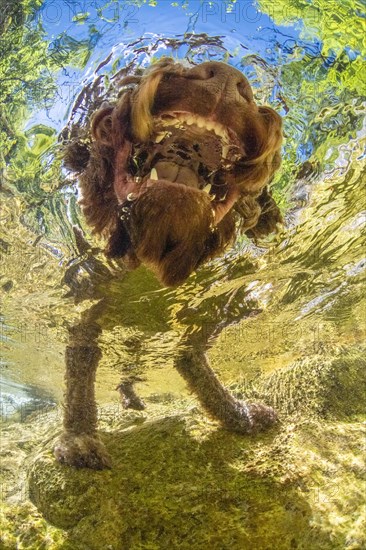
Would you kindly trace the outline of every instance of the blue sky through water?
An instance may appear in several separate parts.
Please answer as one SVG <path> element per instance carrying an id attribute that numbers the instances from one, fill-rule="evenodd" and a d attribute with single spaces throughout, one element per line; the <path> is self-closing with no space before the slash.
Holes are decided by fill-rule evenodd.
<path id="1" fill-rule="evenodd" d="M 81 70 L 70 67 L 63 67 L 57 77 L 58 97 L 54 103 L 34 112 L 27 124 L 27 129 L 36 124 L 43 124 L 54 127 L 58 132 L 65 123 L 73 101 L 87 81 L 91 78 L 96 67 L 113 50 L 122 53 L 127 45 L 143 36 L 154 38 L 159 36 L 172 38 L 187 33 L 205 33 L 210 36 L 218 35 L 223 36 L 224 47 L 234 56 L 228 61 L 235 66 L 244 54 L 257 54 L 271 64 L 277 63 L 280 55 L 282 62 L 291 48 L 299 39 L 300 25 L 282 27 L 276 26 L 268 15 L 260 12 L 254 0 L 239 0 L 230 12 L 229 3 L 220 1 L 212 2 L 196 0 L 189 1 L 187 9 L 183 9 L 181 1 L 175 7 L 170 0 L 159 0 L 156 8 L 147 4 L 139 7 L 124 1 L 107 3 L 100 1 L 67 2 L 66 0 L 46 0 L 37 16 L 41 19 L 46 39 L 50 41 L 51 47 L 56 50 L 63 47 L 65 41 L 86 41 L 91 54 L 86 66 Z M 166 52 L 162 50 L 155 55 L 162 55 Z"/>

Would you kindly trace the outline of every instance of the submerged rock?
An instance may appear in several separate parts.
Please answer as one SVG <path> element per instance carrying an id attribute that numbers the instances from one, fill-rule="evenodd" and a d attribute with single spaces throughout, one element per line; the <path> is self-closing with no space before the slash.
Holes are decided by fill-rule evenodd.
<path id="1" fill-rule="evenodd" d="M 113 460 L 113 469 L 105 471 L 78 470 L 60 465 L 53 459 L 51 439 L 47 441 L 46 449 L 35 458 L 29 472 L 29 490 L 31 499 L 48 523 L 58 528 L 53 532 L 54 542 L 48 548 L 101 550 L 190 548 L 237 549 L 249 548 L 266 549 L 357 549 L 366 546 L 362 509 L 364 502 L 364 428 L 360 416 L 362 405 L 359 401 L 362 384 L 362 350 L 353 349 L 347 353 L 344 362 L 341 357 L 298 362 L 293 371 L 279 372 L 258 384 L 266 395 L 276 395 L 277 406 L 282 413 L 280 425 L 266 434 L 245 437 L 225 431 L 209 420 L 187 400 L 180 403 L 148 403 L 147 412 L 123 412 L 121 419 L 117 419 L 113 407 L 101 410 L 102 438 Z M 34 510 L 17 535 L 20 541 L 31 528 L 35 534 Z"/>

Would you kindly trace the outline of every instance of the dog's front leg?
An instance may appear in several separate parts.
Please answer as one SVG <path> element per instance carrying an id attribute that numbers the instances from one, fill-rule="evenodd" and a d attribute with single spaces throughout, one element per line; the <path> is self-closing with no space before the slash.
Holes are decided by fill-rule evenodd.
<path id="1" fill-rule="evenodd" d="M 97 409 L 94 391 L 95 376 L 97 367 L 101 354 L 97 340 L 101 330 L 100 326 L 95 322 L 89 322 L 87 320 L 69 327 L 69 343 L 66 349 L 66 383 L 64 421 L 64 432 L 55 445 L 54 452 L 56 457 L 59 462 L 77 467 L 87 467 L 95 469 L 101 469 L 110 466 L 110 460 L 103 444 L 99 439 L 96 432 L 97 422 Z"/>
<path id="2" fill-rule="evenodd" d="M 259 403 L 249 403 L 236 399 L 221 383 L 211 368 L 206 353 L 206 347 L 205 342 L 192 337 L 186 337 L 176 360 L 175 366 L 190 388 L 196 395 L 209 416 L 217 420 L 225 427 L 233 431 L 245 434 L 254 433 L 267 428 L 273 424 L 277 418 L 275 411 L 270 407 Z"/>

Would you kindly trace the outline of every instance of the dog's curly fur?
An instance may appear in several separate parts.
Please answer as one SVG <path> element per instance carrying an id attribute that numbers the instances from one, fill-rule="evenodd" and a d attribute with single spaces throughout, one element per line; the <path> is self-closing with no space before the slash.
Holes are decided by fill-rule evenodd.
<path id="1" fill-rule="evenodd" d="M 86 219 L 96 232 L 105 236 L 108 242 L 106 251 L 107 257 L 128 259 L 135 266 L 142 262 L 149 265 L 156 273 L 163 284 L 168 286 L 180 284 L 202 263 L 219 254 L 234 239 L 237 225 L 253 239 L 274 231 L 282 216 L 268 190 L 268 183 L 280 164 L 281 118 L 272 108 L 256 106 L 248 80 L 237 70 L 220 62 L 210 62 L 189 68 L 164 58 L 140 77 L 126 77 L 120 84 L 128 87 L 114 105 L 105 106 L 96 112 L 86 134 L 71 141 L 65 151 L 65 165 L 80 174 L 80 184 L 83 198 L 81 202 Z M 220 141 L 214 132 L 183 123 L 188 113 L 199 116 L 210 124 L 229 129 L 228 158 L 222 158 Z M 155 167 L 159 178 L 153 182 L 149 177 Z M 211 184 L 210 193 L 202 191 L 209 180 Z M 179 128 L 176 121 L 183 120 Z M 127 201 L 132 196 L 137 200 Z"/>
<path id="2" fill-rule="evenodd" d="M 123 261 L 134 268 L 143 263 L 150 267 L 165 286 L 179 285 L 205 261 L 221 253 L 234 238 L 237 230 L 241 230 L 254 239 L 273 232 L 281 218 L 280 212 L 267 187 L 280 162 L 280 148 L 282 139 L 281 118 L 271 107 L 257 106 L 247 79 L 238 70 L 223 63 L 209 62 L 189 68 L 164 57 L 140 76 L 128 76 L 121 82 L 122 92 L 115 104 L 102 105 L 85 128 L 72 135 L 65 150 L 65 166 L 78 173 L 82 195 L 81 205 L 87 221 L 95 231 L 107 239 L 106 256 Z M 94 394 L 94 376 L 100 353 L 97 339 L 101 330 L 97 316 L 93 311 L 70 330 L 70 340 L 66 355 L 67 381 L 64 433 L 55 448 L 56 457 L 63 463 L 100 468 L 108 465 L 108 458 L 96 434 L 96 408 Z M 235 399 L 220 383 L 210 368 L 205 353 L 207 341 L 184 337 L 175 365 L 208 413 L 229 428 L 242 433 L 248 433 L 271 424 L 275 419 L 275 411 L 263 405 L 246 404 Z"/>

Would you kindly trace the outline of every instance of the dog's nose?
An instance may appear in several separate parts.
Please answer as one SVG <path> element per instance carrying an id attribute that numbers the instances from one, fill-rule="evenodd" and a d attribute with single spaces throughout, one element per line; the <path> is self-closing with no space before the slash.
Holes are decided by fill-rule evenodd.
<path id="1" fill-rule="evenodd" d="M 253 94 L 248 81 L 244 75 L 237 69 L 231 66 L 221 62 L 212 61 L 203 63 L 194 67 L 187 72 L 186 77 L 198 81 L 202 81 L 202 85 L 207 87 L 210 92 L 215 91 L 216 95 L 229 94 L 238 94 L 247 101 L 253 101 Z"/>

